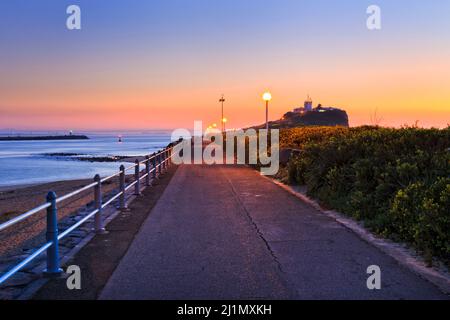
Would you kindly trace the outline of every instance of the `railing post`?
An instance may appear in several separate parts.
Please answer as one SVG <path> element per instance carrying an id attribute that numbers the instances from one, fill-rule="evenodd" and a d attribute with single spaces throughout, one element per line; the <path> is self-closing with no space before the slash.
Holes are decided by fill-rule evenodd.
<path id="1" fill-rule="evenodd" d="M 152 176 L 153 174 L 153 179 L 155 180 L 157 175 L 156 162 L 156 157 L 157 156 L 153 155 L 152 162 L 152 166 L 154 170 L 153 171 Z"/>
<path id="2" fill-rule="evenodd" d="M 157 158 L 158 170 L 158 176 L 160 176 L 162 171 L 161 170 L 161 154 L 158 154 Z"/>
<path id="3" fill-rule="evenodd" d="M 61 275 L 62 271 L 60 267 L 59 256 L 58 226 L 57 210 L 56 199 L 57 197 L 55 192 L 49 192 L 46 200 L 50 203 L 50 207 L 47 210 L 47 222 L 46 239 L 48 242 L 52 242 L 52 246 L 47 249 L 47 267 L 44 272 L 46 276 L 51 277 L 57 277 Z"/>
<path id="4" fill-rule="evenodd" d="M 168 158 L 168 162 L 167 162 L 168 164 L 169 169 L 171 165 L 171 146 L 167 151 Z"/>
<path id="5" fill-rule="evenodd" d="M 167 172 L 168 167 L 169 169 L 169 164 L 167 162 L 168 159 L 167 154 L 167 147 L 164 151 L 164 168 Z"/>
<path id="6" fill-rule="evenodd" d="M 150 161 L 149 156 L 146 156 L 146 186 L 151 186 L 150 167 Z"/>
<path id="7" fill-rule="evenodd" d="M 135 161 L 135 182 L 136 180 L 135 189 L 135 195 L 138 196 L 141 194 L 140 191 L 140 166 L 139 161 L 137 158 Z"/>
<path id="8" fill-rule="evenodd" d="M 168 152 L 169 148 L 167 148 L 165 152 L 166 160 L 166 170 L 168 170 L 169 166 L 169 154 Z"/>
<path id="9" fill-rule="evenodd" d="M 169 162 L 169 157 L 168 155 L 169 149 L 168 146 L 165 153 L 166 155 L 166 169 L 167 171 L 170 165 Z"/>
<path id="10" fill-rule="evenodd" d="M 94 197 L 95 207 L 98 211 L 95 215 L 94 220 L 95 232 L 98 234 L 102 234 L 106 231 L 104 227 L 103 228 L 102 209 L 102 196 L 101 183 L 101 179 L 99 175 L 98 174 L 94 177 L 94 181 L 98 184 L 94 187 Z"/>
<path id="11" fill-rule="evenodd" d="M 127 211 L 128 210 L 126 202 L 126 192 L 125 190 L 126 186 L 125 167 L 126 166 L 122 165 L 120 167 L 120 177 L 119 186 L 121 194 L 121 195 L 119 198 L 119 210 L 123 211 Z"/>
<path id="12" fill-rule="evenodd" d="M 166 155 L 165 151 L 166 153 L 165 148 L 162 152 L 162 169 L 164 173 L 166 170 Z"/>

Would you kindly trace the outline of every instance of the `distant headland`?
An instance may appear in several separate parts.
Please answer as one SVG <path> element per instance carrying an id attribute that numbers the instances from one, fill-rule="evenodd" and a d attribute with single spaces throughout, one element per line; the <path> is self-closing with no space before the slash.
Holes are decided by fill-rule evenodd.
<path id="1" fill-rule="evenodd" d="M 47 136 L 13 136 L 1 137 L 0 135 L 0 141 L 34 141 L 53 140 L 86 140 L 90 139 L 87 136 L 83 135 L 74 135 L 69 135 Z"/>
<path id="2" fill-rule="evenodd" d="M 312 99 L 308 96 L 307 100 L 304 103 L 303 107 L 294 108 L 292 111 L 288 112 L 279 120 L 269 122 L 269 127 L 273 129 L 290 128 L 308 126 L 340 126 L 349 127 L 349 119 L 345 110 L 333 107 L 325 107 L 320 104 L 314 109 Z M 262 128 L 265 126 L 263 125 L 257 128 Z"/>

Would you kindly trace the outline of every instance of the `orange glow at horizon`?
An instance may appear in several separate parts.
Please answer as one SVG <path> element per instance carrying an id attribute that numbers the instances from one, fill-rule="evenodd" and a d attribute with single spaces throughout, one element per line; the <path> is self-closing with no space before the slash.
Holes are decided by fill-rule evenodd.
<path id="1" fill-rule="evenodd" d="M 216 102 L 218 89 L 210 88 L 193 90 L 180 90 L 175 94 L 162 91 L 158 92 L 138 93 L 114 92 L 103 96 L 99 93 L 79 97 L 70 94 L 45 97 L 35 94 L 33 98 L 4 96 L 8 108 L 0 108 L 0 128 L 10 128 L 35 130 L 40 129 L 57 129 L 74 128 L 79 130 L 140 129 L 168 129 L 181 127 L 192 128 L 194 120 L 201 120 L 205 123 L 221 122 L 220 106 Z M 298 88 L 282 83 L 271 86 L 276 97 L 271 103 L 269 117 L 273 120 L 281 118 L 284 113 L 302 105 L 307 93 L 310 92 L 315 105 L 333 106 L 345 109 L 349 115 L 351 126 L 371 124 L 371 117 L 377 116 L 382 126 L 399 126 L 407 124 L 411 125 L 418 121 L 420 126 L 429 127 L 446 127 L 450 122 L 450 92 L 445 92 L 443 86 L 425 87 L 421 84 L 415 86 L 411 81 L 400 88 L 391 87 L 388 80 L 382 88 L 362 87 L 360 82 L 347 88 L 324 86 L 298 92 Z M 266 115 L 261 111 L 264 104 L 259 95 L 260 89 L 256 86 L 229 89 L 225 106 L 229 126 L 237 128 L 263 123 Z"/>
<path id="2" fill-rule="evenodd" d="M 9 128 L 37 130 L 42 129 L 57 129 L 74 128 L 80 130 L 141 129 L 169 129 L 181 127 L 191 128 L 195 120 L 201 120 L 206 124 L 220 121 L 220 107 L 215 103 L 216 91 L 207 93 L 200 89 L 204 102 L 194 98 L 188 99 L 175 96 L 153 95 L 150 99 L 145 96 L 132 99 L 119 96 L 104 100 L 87 99 L 59 105 L 56 101 L 46 100 L 42 102 L 34 101 L 33 107 L 26 107 L 27 103 L 14 105 L 11 109 L 5 110 L 0 107 L 0 128 Z M 394 126 L 411 125 L 418 121 L 419 126 L 444 128 L 450 124 L 450 96 L 443 100 L 436 97 L 433 91 L 418 94 L 411 90 L 406 97 L 402 95 L 396 96 L 392 93 L 385 94 L 366 92 L 371 98 L 367 99 L 363 91 L 359 94 L 349 94 L 350 98 L 343 92 L 330 91 L 311 95 L 315 105 L 335 106 L 346 110 L 349 116 L 351 126 L 371 124 L 371 118 L 376 117 L 380 120 L 379 124 L 385 126 Z M 241 94 L 234 96 L 230 93 L 225 109 L 229 126 L 239 128 L 264 122 L 263 103 L 258 97 L 258 93 L 245 95 Z M 302 104 L 307 94 L 297 94 L 288 91 L 274 90 L 277 99 L 271 101 L 269 116 L 271 120 L 279 119 L 285 113 Z"/>
<path id="3" fill-rule="evenodd" d="M 383 56 L 374 61 L 359 60 L 349 57 L 335 61 L 327 61 L 318 66 L 311 67 L 293 64 L 290 60 L 274 62 L 273 66 L 261 71 L 259 63 L 249 64 L 242 70 L 227 69 L 219 78 L 214 75 L 215 71 L 208 62 L 204 65 L 201 73 L 194 74 L 195 65 L 186 64 L 184 68 L 167 69 L 165 73 L 149 74 L 148 69 L 142 67 L 146 61 L 144 57 L 118 69 L 115 74 L 97 72 L 89 78 L 83 74 L 93 63 L 84 64 L 80 61 L 81 71 L 70 77 L 57 70 L 49 74 L 45 68 L 37 67 L 31 75 L 26 68 L 19 70 L 7 79 L 0 79 L 0 129 L 12 128 L 29 130 L 74 128 L 79 130 L 152 129 L 192 128 L 194 120 L 202 120 L 205 124 L 221 122 L 221 109 L 217 100 L 222 92 L 226 93 L 225 113 L 228 120 L 227 126 L 236 128 L 265 123 L 261 93 L 269 87 L 275 98 L 270 103 L 269 120 L 276 120 L 295 107 L 302 106 L 307 94 L 311 95 L 315 106 L 319 104 L 345 109 L 349 116 L 351 126 L 370 124 L 375 112 L 382 126 L 393 126 L 412 125 L 418 121 L 419 126 L 444 128 L 450 123 L 450 64 L 443 55 L 430 55 L 389 58 Z"/>

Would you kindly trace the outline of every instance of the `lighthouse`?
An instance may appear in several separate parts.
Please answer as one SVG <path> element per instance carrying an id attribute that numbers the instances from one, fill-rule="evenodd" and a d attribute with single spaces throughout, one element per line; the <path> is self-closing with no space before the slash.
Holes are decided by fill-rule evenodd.
<path id="1" fill-rule="evenodd" d="M 313 110 L 313 104 L 312 100 L 308 94 L 307 99 L 304 103 L 304 110 L 305 112 L 309 112 Z"/>

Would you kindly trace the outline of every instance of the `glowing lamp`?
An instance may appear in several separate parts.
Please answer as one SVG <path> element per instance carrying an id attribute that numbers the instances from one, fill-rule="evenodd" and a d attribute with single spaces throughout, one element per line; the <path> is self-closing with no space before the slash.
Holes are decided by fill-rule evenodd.
<path id="1" fill-rule="evenodd" d="M 263 95 L 263 100 L 267 102 L 271 101 L 272 97 L 271 93 L 269 92 L 265 92 Z"/>

